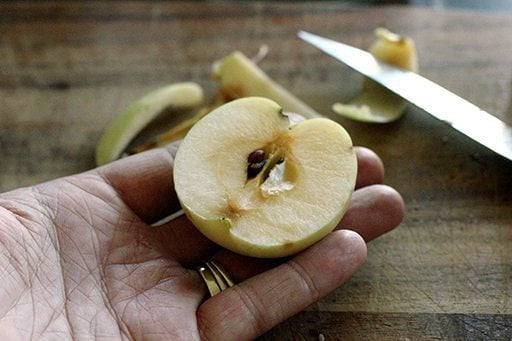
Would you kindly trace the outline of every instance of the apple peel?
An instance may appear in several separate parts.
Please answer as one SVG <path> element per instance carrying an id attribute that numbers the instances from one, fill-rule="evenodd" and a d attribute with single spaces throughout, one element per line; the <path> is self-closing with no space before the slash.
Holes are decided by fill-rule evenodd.
<path id="1" fill-rule="evenodd" d="M 357 161 L 350 136 L 342 126 L 328 118 L 315 118 L 296 123 L 291 121 L 276 102 L 263 97 L 247 97 L 229 102 L 212 111 L 193 126 L 178 149 L 173 170 L 175 189 L 185 214 L 206 237 L 226 248 L 243 255 L 266 258 L 283 257 L 301 251 L 324 237 L 336 227 L 347 209 L 354 188 L 357 171 Z M 255 165 L 256 171 L 249 171 Z"/>
<path id="2" fill-rule="evenodd" d="M 155 90 L 142 97 L 116 116 L 101 137 L 96 149 L 96 164 L 99 166 L 107 163 L 119 158 L 122 153 L 132 140 L 152 121 L 165 110 L 173 109 L 178 110 L 192 109 L 201 105 L 204 100 L 204 96 L 202 88 L 197 84 L 193 82 L 183 82 L 169 85 Z"/>
<path id="3" fill-rule="evenodd" d="M 346 118 L 362 122 L 377 123 L 388 123 L 397 120 L 404 114 L 407 104 L 405 100 L 371 79 L 365 78 L 361 92 L 351 101 L 347 104 L 341 103 L 334 103 L 332 107 L 333 111 Z M 417 72 L 418 68 L 418 63 L 417 54 L 414 42 L 411 38 L 402 36 L 394 33 L 384 28 L 379 28 L 375 30 L 376 40 L 371 47 L 369 51 L 372 55 L 381 60 L 390 64 L 412 71 Z"/>

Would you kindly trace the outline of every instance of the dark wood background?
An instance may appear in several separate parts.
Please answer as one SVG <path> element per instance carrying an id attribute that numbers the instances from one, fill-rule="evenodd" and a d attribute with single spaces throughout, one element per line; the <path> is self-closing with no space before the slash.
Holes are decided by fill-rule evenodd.
<path id="1" fill-rule="evenodd" d="M 296 38 L 297 30 L 304 29 L 366 49 L 373 40 L 373 30 L 380 25 L 413 38 L 416 42 L 420 60 L 420 73 L 512 124 L 512 15 L 436 9 L 406 5 L 373 7 L 357 6 L 340 2 L 288 3 L 119 2 L 1 2 L 0 7 L 0 192 L 83 171 L 94 167 L 94 151 L 97 141 L 110 120 L 136 98 L 162 85 L 189 80 L 199 82 L 211 95 L 217 86 L 210 78 L 211 62 L 237 49 L 252 56 L 263 43 L 269 46 L 270 54 L 260 65 L 270 76 L 322 113 L 339 121 L 348 129 L 355 143 L 373 148 L 382 156 L 387 168 L 385 182 L 401 191 L 407 206 L 406 217 L 400 228 L 370 244 L 368 262 L 348 283 L 315 305 L 271 331 L 263 339 L 478 339 L 512 339 L 512 163 L 499 157 L 412 106 L 399 122 L 385 125 L 360 124 L 336 118 L 330 110 L 332 102 L 349 99 L 356 91 L 362 79 L 359 75 Z"/>

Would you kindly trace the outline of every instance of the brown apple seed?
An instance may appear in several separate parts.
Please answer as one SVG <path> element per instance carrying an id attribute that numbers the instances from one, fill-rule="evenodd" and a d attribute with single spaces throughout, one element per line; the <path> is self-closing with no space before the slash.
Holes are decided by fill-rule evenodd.
<path id="1" fill-rule="evenodd" d="M 265 151 L 262 149 L 258 149 L 249 154 L 249 155 L 247 160 L 249 164 L 255 163 L 259 163 L 265 160 Z"/>
<path id="2" fill-rule="evenodd" d="M 258 149 L 249 154 L 249 155 L 247 159 L 248 164 L 247 171 L 247 178 L 250 179 L 255 177 L 263 168 L 266 162 L 265 155 L 265 151 L 262 149 Z"/>

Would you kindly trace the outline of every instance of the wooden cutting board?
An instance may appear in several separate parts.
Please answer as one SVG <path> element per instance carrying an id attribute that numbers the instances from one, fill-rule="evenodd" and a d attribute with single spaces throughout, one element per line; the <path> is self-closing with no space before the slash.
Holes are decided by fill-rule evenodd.
<path id="1" fill-rule="evenodd" d="M 0 5 L 0 190 L 5 191 L 93 168 L 95 145 L 109 121 L 134 99 L 164 84 L 187 80 L 197 81 L 212 95 L 216 85 L 210 78 L 211 63 L 236 49 L 253 56 L 261 45 L 269 45 L 269 55 L 260 65 L 270 76 L 322 113 L 341 122 L 350 131 L 355 143 L 373 148 L 381 155 L 387 170 L 385 182 L 401 191 L 407 206 L 406 216 L 401 228 L 369 244 L 367 263 L 347 284 L 305 311 L 272 330 L 261 339 L 390 339 L 512 339 L 512 165 L 412 106 L 400 121 L 385 125 L 374 125 L 351 122 L 334 116 L 330 109 L 331 103 L 350 99 L 357 91 L 362 77 L 297 39 L 296 30 L 303 29 L 367 49 L 373 40 L 373 29 L 381 26 L 413 38 L 416 42 L 420 60 L 420 73 L 512 124 L 512 16 L 465 11 L 443 11 L 420 7 L 359 7 L 337 2 L 293 3 L 142 3 L 122 2 L 108 3 L 75 3 L 5 2 Z"/>

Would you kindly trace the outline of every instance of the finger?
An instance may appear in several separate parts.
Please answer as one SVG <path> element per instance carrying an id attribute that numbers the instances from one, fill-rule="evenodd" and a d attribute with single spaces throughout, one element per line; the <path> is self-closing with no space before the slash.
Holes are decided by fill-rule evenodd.
<path id="1" fill-rule="evenodd" d="M 398 192 L 389 186 L 383 185 L 372 185 L 356 190 L 353 194 L 349 208 L 339 224 L 340 228 L 348 228 L 354 230 L 364 238 L 368 242 L 398 226 L 403 220 L 405 209 L 404 201 Z"/>
<path id="2" fill-rule="evenodd" d="M 177 145 L 173 144 L 166 149 L 156 149 L 124 158 L 97 169 L 97 171 L 117 192 L 123 201 L 143 220 L 148 223 L 152 223 L 180 209 L 179 203 L 176 197 L 174 189 L 172 170 L 174 157 L 177 150 Z"/>
<path id="3" fill-rule="evenodd" d="M 376 153 L 369 149 L 364 147 L 355 147 L 355 150 L 357 158 L 358 172 L 356 182 L 356 188 L 360 188 L 369 185 L 382 183 L 384 176 L 384 167 L 382 161 Z"/>
<path id="4" fill-rule="evenodd" d="M 305 308 L 341 285 L 363 264 L 366 257 L 366 246 L 362 238 L 352 231 L 344 230 L 335 232 L 289 261 L 279 266 L 261 274 L 253 277 L 209 299 L 199 308 L 197 313 L 198 323 L 203 335 L 207 339 L 251 339 L 263 333 L 284 320 L 301 311 Z"/>

